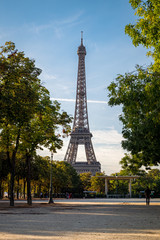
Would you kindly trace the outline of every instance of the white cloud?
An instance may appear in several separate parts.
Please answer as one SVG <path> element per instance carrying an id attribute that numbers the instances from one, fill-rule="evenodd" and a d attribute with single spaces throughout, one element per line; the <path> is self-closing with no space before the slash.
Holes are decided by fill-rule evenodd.
<path id="1" fill-rule="evenodd" d="M 79 20 L 83 14 L 83 11 L 80 11 L 76 13 L 76 14 L 69 17 L 65 19 L 59 20 L 58 22 L 58 19 L 55 23 L 55 24 L 60 25 L 70 25 L 71 23 L 71 25 L 77 22 L 78 20 L 79 22 Z"/>
<path id="2" fill-rule="evenodd" d="M 83 14 L 83 11 L 79 11 L 74 15 L 68 17 L 64 19 L 58 20 L 53 20 L 50 22 L 46 24 L 37 25 L 33 24 L 32 23 L 32 27 L 28 26 L 29 30 L 31 30 L 33 32 L 38 34 L 42 31 L 51 29 L 55 31 L 54 32 L 57 38 L 60 39 L 63 35 L 63 29 L 61 28 L 68 26 L 72 26 L 78 24 L 80 19 Z"/>
<path id="3" fill-rule="evenodd" d="M 46 80 L 54 80 L 58 78 L 54 75 L 45 73 L 42 72 L 42 78 Z"/>
<path id="4" fill-rule="evenodd" d="M 75 102 L 75 99 L 70 99 L 56 98 L 50 98 L 52 101 L 57 100 L 58 101 L 71 102 Z"/>
<path id="5" fill-rule="evenodd" d="M 119 133 L 114 129 L 109 129 L 111 130 L 97 130 L 92 132 L 92 133 L 94 137 L 94 143 L 97 144 L 103 144 L 105 145 L 110 144 L 108 145 L 115 144 L 113 145 L 117 144 L 119 145 L 121 143 L 122 139 L 122 135 Z"/>
<path id="6" fill-rule="evenodd" d="M 73 99 L 69 99 L 57 98 L 51 98 L 51 100 L 63 101 L 68 102 L 74 102 L 77 100 Z M 91 100 L 87 100 L 88 103 L 94 103 L 103 104 L 107 104 L 107 102 L 105 101 Z"/>
<path id="7" fill-rule="evenodd" d="M 124 155 L 124 152 L 120 145 L 115 147 L 114 146 L 110 147 L 105 146 L 107 147 L 102 146 L 102 147 L 95 148 L 95 151 L 97 159 L 101 164 L 102 171 L 106 171 L 104 172 L 108 175 L 112 173 L 119 172 L 121 168 L 119 163 L 121 159 Z"/>

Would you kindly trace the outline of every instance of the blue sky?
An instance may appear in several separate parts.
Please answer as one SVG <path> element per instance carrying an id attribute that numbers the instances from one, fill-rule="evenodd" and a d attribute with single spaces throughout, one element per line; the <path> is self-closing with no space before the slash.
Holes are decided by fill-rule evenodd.
<path id="1" fill-rule="evenodd" d="M 126 72 L 134 70 L 136 64 L 143 65 L 149 65 L 150 59 L 145 56 L 146 50 L 140 46 L 136 48 L 133 46 L 131 40 L 124 32 L 125 25 L 129 23 L 134 23 L 136 18 L 128 0 L 80 0 L 29 0 L 25 1 L 15 0 L 0 0 L 0 7 L 1 11 L 0 18 L 0 45 L 4 45 L 5 41 L 11 41 L 15 43 L 18 50 L 24 51 L 27 56 L 36 60 L 36 66 L 41 68 L 43 72 L 40 77 L 43 83 L 48 89 L 52 98 L 60 100 L 63 109 L 73 116 L 75 105 L 74 101 L 76 93 L 76 86 L 78 62 L 77 49 L 80 44 L 81 31 L 84 31 L 84 44 L 87 50 L 86 61 L 86 75 L 87 87 L 88 109 L 90 128 L 93 135 L 92 139 L 97 160 L 101 163 L 103 171 L 107 174 L 118 172 L 120 169 L 119 161 L 123 157 L 124 153 L 120 143 L 122 139 L 121 131 L 122 126 L 118 119 L 121 112 L 121 107 L 116 107 L 112 108 L 107 105 L 107 86 L 116 78 L 117 74 L 123 74 Z M 68 144 L 69 138 L 64 140 L 64 147 L 54 155 L 54 159 L 59 160 L 63 160 Z M 78 153 L 78 161 L 85 161 L 84 147 L 80 145 Z M 48 149 L 44 149 L 44 152 L 38 152 L 42 155 L 49 155 Z"/>

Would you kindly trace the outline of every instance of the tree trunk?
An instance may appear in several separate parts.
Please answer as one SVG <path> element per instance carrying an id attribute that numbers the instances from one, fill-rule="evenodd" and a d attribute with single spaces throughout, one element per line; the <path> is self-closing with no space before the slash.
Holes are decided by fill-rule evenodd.
<path id="1" fill-rule="evenodd" d="M 14 158 L 12 165 L 11 175 L 10 186 L 10 206 L 14 206 L 14 183 L 15 169 L 15 160 Z"/>
<path id="2" fill-rule="evenodd" d="M 31 158 L 30 154 L 26 153 L 26 158 L 27 172 L 27 201 L 28 205 L 32 205 L 31 189 Z"/>
<path id="3" fill-rule="evenodd" d="M 42 196 L 41 195 L 41 182 L 38 187 L 38 197 Z"/>
<path id="4" fill-rule="evenodd" d="M 8 181 L 8 200 L 10 197 L 10 188 L 11 190 L 10 185 L 10 178 Z"/>
<path id="5" fill-rule="evenodd" d="M 19 200 L 19 177 L 18 175 L 17 183 L 18 187 L 17 188 L 17 200 Z"/>
<path id="6" fill-rule="evenodd" d="M 16 154 L 18 149 L 20 136 L 20 129 L 19 129 L 16 141 L 15 150 L 14 148 L 11 160 L 11 180 L 10 185 L 11 183 L 10 188 L 11 186 L 10 190 L 11 188 L 10 197 L 10 206 L 14 206 L 14 185 L 15 169 L 15 164 Z"/>
<path id="7" fill-rule="evenodd" d="M 26 184 L 26 180 L 24 178 L 24 183 L 23 194 L 25 200 L 25 194 Z"/>
<path id="8" fill-rule="evenodd" d="M 0 199 L 4 198 L 3 197 L 2 190 L 2 181 L 0 181 Z"/>

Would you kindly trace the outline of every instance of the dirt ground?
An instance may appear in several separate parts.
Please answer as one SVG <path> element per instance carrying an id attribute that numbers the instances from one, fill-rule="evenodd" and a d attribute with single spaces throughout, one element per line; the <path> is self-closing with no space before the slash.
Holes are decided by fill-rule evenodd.
<path id="1" fill-rule="evenodd" d="M 68 203 L 55 203 L 50 205 L 46 203 L 39 204 L 35 203 L 30 207 L 23 203 L 16 203 L 14 207 L 9 207 L 9 203 L 4 203 L 0 203 L 0 240 L 53 240 L 58 239 L 67 240 L 81 240 L 85 239 L 89 240 L 94 239 L 121 240 L 160 240 L 160 205 L 156 204 L 151 204 L 149 207 L 144 204 L 128 203 L 91 203 L 74 202 Z"/>

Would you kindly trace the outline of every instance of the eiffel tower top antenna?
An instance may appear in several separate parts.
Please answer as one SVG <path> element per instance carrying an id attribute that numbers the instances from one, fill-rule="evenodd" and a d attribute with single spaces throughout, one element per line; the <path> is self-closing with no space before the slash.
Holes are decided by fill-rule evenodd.
<path id="1" fill-rule="evenodd" d="M 83 31 L 81 31 L 81 45 L 83 45 Z"/>

